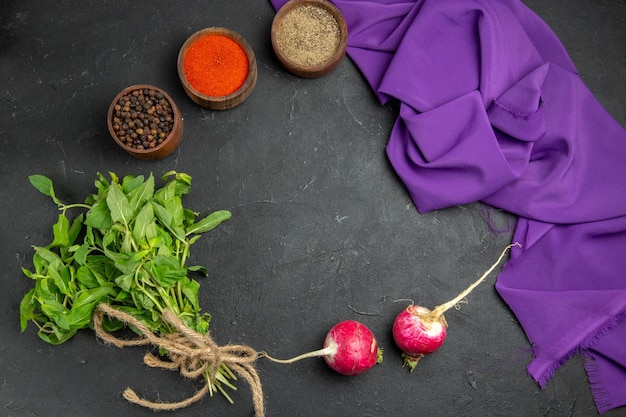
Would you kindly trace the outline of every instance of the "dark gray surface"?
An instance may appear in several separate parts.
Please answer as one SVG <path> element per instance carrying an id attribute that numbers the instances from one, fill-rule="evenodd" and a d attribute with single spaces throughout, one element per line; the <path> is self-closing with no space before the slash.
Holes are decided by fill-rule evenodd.
<path id="1" fill-rule="evenodd" d="M 120 395 L 128 385 L 147 397 L 166 401 L 182 399 L 200 386 L 174 373 L 149 369 L 141 363 L 145 348 L 119 349 L 102 345 L 89 330 L 61 346 L 49 346 L 37 338 L 33 326 L 20 335 L 17 307 L 32 283 L 20 273 L 20 266 L 31 266 L 32 246 L 48 244 L 56 214 L 53 203 L 29 186 L 27 176 L 38 172 L 52 178 L 63 201 L 81 200 L 91 191 L 96 172 L 161 175 L 172 168 L 193 175 L 193 188 L 184 204 L 204 214 L 220 208 L 232 210 L 233 219 L 199 241 L 192 251 L 194 261 L 207 266 L 211 275 L 201 283 L 201 304 L 213 316 L 212 333 L 218 343 L 244 343 L 282 358 L 318 348 L 330 326 L 343 319 L 358 319 L 372 328 L 385 352 L 385 362 L 363 376 L 348 378 L 333 373 L 319 358 L 284 366 L 259 360 L 258 367 L 264 387 L 267 416 L 597 416 L 580 357 L 564 365 L 542 391 L 527 375 L 528 343 L 517 322 L 493 288 L 494 276 L 471 295 L 460 311 L 448 312 L 449 336 L 441 350 L 424 360 L 412 375 L 406 371 L 389 333 L 394 316 L 404 305 L 393 300 L 410 298 L 430 308 L 453 297 L 483 272 L 510 240 L 510 232 L 492 233 L 484 220 L 484 208 L 476 204 L 419 215 L 385 158 L 384 147 L 397 112 L 392 105 L 381 107 L 349 58 L 325 78 L 310 80 L 295 78 L 280 67 L 271 50 L 269 32 L 274 11 L 265 0 L 152 2 L 23 0 L 0 2 L 0 191 L 1 227 L 0 416 L 152 416 L 153 412 L 128 404 Z M 532 1 L 528 2 L 558 33 L 594 94 L 621 124 L 626 126 L 626 4 L 622 1 Z M 223 26 L 242 33 L 256 52 L 259 70 L 258 84 L 252 96 L 238 108 L 222 112 L 204 111 L 187 98 L 176 76 L 176 52 L 191 33 L 207 26 Z M 105 114 L 110 100 L 124 87 L 140 83 L 154 84 L 169 92 L 184 114 L 185 132 L 180 148 L 165 160 L 150 162 L 135 160 L 117 148 L 106 131 Z M 252 416 L 252 404 L 247 384 L 241 380 L 231 406 L 218 395 L 184 410 L 159 415 Z M 505 213 L 492 212 L 493 221 L 503 229 L 510 219 Z M 623 409 L 610 412 L 606 416 L 626 415 Z"/>

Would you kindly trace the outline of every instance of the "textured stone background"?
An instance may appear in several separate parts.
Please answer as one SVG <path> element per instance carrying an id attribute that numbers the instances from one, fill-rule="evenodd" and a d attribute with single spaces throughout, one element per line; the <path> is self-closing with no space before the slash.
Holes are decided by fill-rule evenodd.
<path id="1" fill-rule="evenodd" d="M 510 239 L 513 217 L 475 204 L 419 215 L 385 158 L 384 148 L 397 111 L 392 105 L 381 107 L 351 61 L 346 58 L 334 72 L 317 80 L 300 79 L 281 69 L 272 51 L 269 36 L 274 10 L 265 0 L 160 1 L 145 2 L 0 0 L 0 252 L 2 269 L 0 283 L 0 416 L 93 417 L 154 415 L 123 400 L 120 394 L 128 385 L 151 399 L 180 400 L 200 387 L 172 372 L 148 369 L 142 362 L 144 348 L 118 350 L 101 344 L 90 330 L 81 333 L 65 345 L 51 347 L 38 339 L 32 326 L 20 335 L 18 304 L 31 283 L 19 270 L 31 266 L 32 245 L 47 245 L 57 213 L 51 202 L 31 187 L 26 176 L 37 173 L 52 177 L 61 200 L 81 200 L 91 191 L 96 172 L 158 176 L 173 169 L 193 175 L 193 188 L 184 204 L 204 214 L 217 209 L 231 209 L 234 218 L 193 246 L 193 261 L 208 267 L 211 276 L 202 281 L 201 304 L 213 316 L 212 333 L 218 343 L 244 343 L 280 358 L 319 348 L 328 329 L 337 321 L 356 318 L 371 327 L 385 351 L 385 363 L 364 375 L 351 379 L 334 374 L 320 358 L 283 366 L 259 360 L 268 417 L 319 416 L 509 416 L 597 416 L 580 358 L 574 358 L 558 371 L 543 391 L 525 373 L 529 345 L 518 323 L 494 290 L 495 275 L 475 291 L 461 310 L 448 312 L 449 337 L 440 351 L 426 359 L 409 375 L 390 336 L 391 323 L 404 304 L 393 301 L 410 298 L 430 308 L 453 297 L 490 266 Z M 527 1 L 560 36 L 589 87 L 617 120 L 626 126 L 626 2 L 615 0 Z M 187 98 L 176 76 L 177 51 L 190 34 L 207 26 L 225 26 L 242 34 L 255 50 L 259 70 L 256 90 L 242 106 L 223 112 L 205 111 Z M 149 162 L 134 159 L 118 149 L 107 133 L 105 117 L 110 100 L 125 86 L 144 83 L 156 85 L 168 91 L 184 114 L 185 134 L 179 150 L 164 160 Z M 250 393 L 245 382 L 240 380 L 231 406 L 219 395 L 168 416 L 252 416 Z M 487 227 L 486 215 L 501 229 L 497 234 Z M 622 409 L 605 415 L 625 415 Z"/>

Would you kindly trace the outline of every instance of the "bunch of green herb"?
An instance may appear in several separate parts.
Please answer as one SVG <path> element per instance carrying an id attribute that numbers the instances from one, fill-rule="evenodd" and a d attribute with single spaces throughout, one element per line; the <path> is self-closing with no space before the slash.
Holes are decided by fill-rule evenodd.
<path id="1" fill-rule="evenodd" d="M 198 294 L 200 284 L 189 276 L 190 271 L 207 274 L 206 268 L 199 266 L 186 266 L 191 247 L 201 236 L 231 217 L 231 213 L 222 209 L 199 219 L 200 214 L 182 206 L 182 196 L 190 192 L 191 176 L 171 170 L 163 176 L 164 185 L 156 190 L 154 176 L 126 176 L 121 180 L 113 173 L 109 173 L 110 180 L 100 173 L 95 183 L 97 192 L 88 196 L 84 203 L 64 204 L 57 197 L 51 179 L 41 175 L 29 176 L 30 183 L 42 193 L 52 198 L 61 213 L 53 227 L 53 240 L 48 246 L 34 246 L 33 269 L 22 268 L 23 273 L 34 281 L 34 287 L 24 295 L 20 308 L 20 320 L 22 332 L 30 321 L 38 327 L 38 334 L 41 339 L 55 345 L 65 342 L 82 329 L 93 326 L 93 313 L 99 303 L 105 302 L 136 317 L 156 334 L 168 334 L 175 331 L 161 316 L 166 309 L 171 310 L 190 328 L 201 334 L 207 333 L 211 316 L 201 311 Z M 235 378 L 230 369 L 222 364 L 211 386 L 211 392 L 217 388 L 230 400 L 222 385 L 235 389 L 230 380 Z M 114 320 L 107 320 L 106 331 L 119 331 L 124 325 Z M 71 220 L 67 212 L 74 209 L 82 211 Z"/>

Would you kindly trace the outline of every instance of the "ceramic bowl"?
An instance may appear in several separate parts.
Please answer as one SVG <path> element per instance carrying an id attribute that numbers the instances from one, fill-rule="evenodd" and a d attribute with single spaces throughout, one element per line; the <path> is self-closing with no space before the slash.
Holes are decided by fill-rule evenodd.
<path id="1" fill-rule="evenodd" d="M 254 51 L 244 37 L 237 33 L 229 29 L 218 27 L 211 27 L 200 30 L 189 37 L 182 46 L 179 52 L 177 63 L 177 67 L 179 78 L 187 95 L 196 103 L 203 107 L 213 110 L 225 110 L 236 106 L 244 102 L 251 94 L 255 87 L 257 79 L 257 66 Z M 201 38 L 212 35 L 222 35 L 227 37 L 238 43 L 244 51 L 248 60 L 248 68 L 247 77 L 243 83 L 237 90 L 230 94 L 221 96 L 212 96 L 201 92 L 191 84 L 185 74 L 184 65 L 185 57 L 191 46 Z"/>
<path id="2" fill-rule="evenodd" d="M 164 158 L 173 152 L 179 145 L 182 138 L 183 130 L 183 120 L 180 112 L 175 103 L 172 99 L 166 92 L 159 88 L 151 85 L 142 84 L 130 86 L 118 93 L 109 106 L 107 117 L 107 125 L 110 133 L 115 142 L 126 152 L 137 158 L 145 160 L 154 160 Z M 161 97 L 169 103 L 171 110 L 170 116 L 172 120 L 168 122 L 169 127 L 169 132 L 161 130 L 165 136 L 159 144 L 158 138 L 158 133 L 156 138 L 149 137 L 149 140 L 153 140 L 153 143 L 145 147 L 139 148 L 129 145 L 126 141 L 121 138 L 124 137 L 122 125 L 128 120 L 142 120 L 148 120 L 148 110 L 140 115 L 136 113 L 132 116 L 123 116 L 124 108 L 120 108 L 120 101 L 124 97 L 140 91 L 145 92 L 150 97 L 157 99 L 152 101 L 158 101 Z M 148 132 L 150 126 L 146 126 L 146 137 L 153 132 Z M 126 126 L 126 134 L 134 129 Z M 150 121 L 155 121 L 151 117 Z M 138 136 L 136 132 L 134 136 Z"/>
<path id="3" fill-rule="evenodd" d="M 347 26 L 344 18 L 339 9 L 327 0 L 290 0 L 278 10 L 273 20 L 271 31 L 271 42 L 275 53 L 282 66 L 290 72 L 304 78 L 316 78 L 328 74 L 336 68 L 345 54 L 348 36 Z M 303 28 L 291 35 L 292 42 L 285 38 L 285 34 L 281 34 L 281 31 L 287 31 L 289 26 L 288 19 L 293 18 L 293 13 L 302 13 L 305 9 L 309 11 L 316 10 L 311 8 L 319 8 L 326 13 L 321 20 L 325 22 L 329 14 L 337 24 L 336 28 L 339 38 L 336 47 L 327 44 L 319 44 L 321 46 L 293 47 L 302 51 L 313 51 L 324 47 L 322 57 L 327 58 L 321 62 L 316 61 L 312 64 L 308 64 L 299 58 L 294 59 L 294 53 L 284 46 L 290 44 L 307 45 L 308 41 L 302 42 L 306 34 Z M 312 24 L 312 32 L 319 29 Z M 316 36 L 311 37 L 315 39 L 320 39 Z M 330 38 L 334 39 L 335 33 Z"/>

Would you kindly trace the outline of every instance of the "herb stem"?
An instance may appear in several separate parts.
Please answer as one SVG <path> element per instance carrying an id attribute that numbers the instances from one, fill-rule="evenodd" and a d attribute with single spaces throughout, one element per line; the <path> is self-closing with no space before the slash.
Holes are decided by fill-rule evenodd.
<path id="1" fill-rule="evenodd" d="M 151 300 L 155 306 L 159 311 L 162 315 L 164 313 L 165 309 L 151 293 L 145 289 L 145 288 L 139 279 L 139 272 L 142 268 L 143 264 L 135 271 L 134 278 L 135 284 L 143 294 Z"/>
<path id="2" fill-rule="evenodd" d="M 131 247 L 134 249 L 132 250 L 136 252 L 139 250 L 138 247 L 138 246 L 133 237 L 132 232 L 132 231 L 128 229 L 128 226 L 126 232 L 128 234 L 130 243 L 131 243 Z"/>
<path id="3" fill-rule="evenodd" d="M 172 303 L 173 298 L 169 295 L 163 287 L 159 286 L 157 290 L 162 299 L 165 303 L 167 307 L 168 308 L 175 312 L 176 316 L 180 316 L 181 312 L 179 307 L 176 302 Z"/>
<path id="4" fill-rule="evenodd" d="M 176 296 L 178 300 L 178 303 L 182 310 L 183 308 L 184 310 L 184 302 L 182 294 L 182 285 L 180 281 L 178 281 L 175 287 L 176 291 Z"/>
<path id="5" fill-rule="evenodd" d="M 50 334 L 54 332 L 53 331 L 45 328 L 45 326 L 42 326 L 37 320 L 33 320 L 33 323 L 37 326 L 39 331 L 41 332 Z"/>
<path id="6" fill-rule="evenodd" d="M 189 256 L 190 248 L 190 246 L 188 242 L 185 242 L 183 253 L 180 259 L 181 259 L 181 267 L 184 267 Z"/>
<path id="7" fill-rule="evenodd" d="M 84 208 L 88 210 L 89 210 L 93 207 L 92 206 L 85 204 L 79 203 L 76 203 L 72 204 L 67 204 L 69 205 L 64 204 L 60 204 L 59 207 L 59 211 L 60 209 L 65 216 L 66 211 L 73 208 Z"/>

